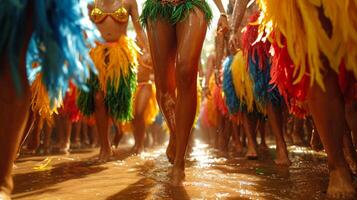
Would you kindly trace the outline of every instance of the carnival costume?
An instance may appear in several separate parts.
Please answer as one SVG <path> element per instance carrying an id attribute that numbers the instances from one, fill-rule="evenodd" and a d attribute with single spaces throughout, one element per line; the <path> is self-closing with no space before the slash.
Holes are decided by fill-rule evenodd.
<path id="1" fill-rule="evenodd" d="M 100 91 L 104 91 L 105 103 L 109 112 L 115 120 L 123 121 L 127 121 L 132 119 L 133 96 L 136 89 L 136 69 L 138 65 L 137 57 L 139 49 L 133 40 L 125 36 L 121 36 L 117 43 L 101 43 L 97 42 L 97 46 L 90 50 L 90 55 L 95 65 L 98 72 L 98 76 L 93 75 L 88 82 L 90 86 L 89 91 L 81 91 L 77 102 L 80 109 L 83 114 L 88 116 L 92 115 L 95 111 L 94 101 L 96 92 Z"/>
<path id="2" fill-rule="evenodd" d="M 72 123 L 74 122 L 78 122 L 82 117 L 79 109 L 76 103 L 77 97 L 77 90 L 73 83 L 70 82 L 69 88 L 64 99 L 62 107 L 59 109 L 59 113 L 66 116 Z"/>
<path id="3" fill-rule="evenodd" d="M 239 106 L 239 110 L 242 111 L 252 112 L 254 109 L 254 104 L 253 83 L 250 76 L 249 72 L 247 70 L 247 57 L 243 55 L 243 51 L 239 50 L 234 57 L 231 66 L 233 82 L 236 95 L 240 103 Z"/>
<path id="4" fill-rule="evenodd" d="M 258 30 L 259 24 L 256 24 L 259 16 L 259 12 L 256 12 L 250 17 L 249 22 L 244 29 L 242 36 L 242 40 L 243 52 L 247 57 L 247 63 L 249 72 L 253 82 L 254 88 L 254 97 L 256 102 L 260 105 L 264 106 L 269 103 L 273 103 L 273 105 L 281 105 L 281 96 L 277 88 L 270 84 L 271 76 L 270 78 L 271 61 L 271 57 L 269 51 L 271 46 L 269 42 L 256 41 L 258 34 Z"/>
<path id="5" fill-rule="evenodd" d="M 23 87 L 20 82 L 19 69 L 20 51 L 23 46 L 25 34 L 31 34 L 26 58 L 26 62 L 29 80 L 31 84 L 32 98 L 32 110 L 39 113 L 42 118 L 50 119 L 50 116 L 61 103 L 67 89 L 69 80 L 73 80 L 76 85 L 85 89 L 85 82 L 90 73 L 87 65 L 92 66 L 88 51 L 87 46 L 93 44 L 95 36 L 92 32 L 95 29 L 91 22 L 84 17 L 87 14 L 85 5 L 75 0 L 62 1 L 50 0 L 38 0 L 34 1 L 20 0 L 3 0 L 0 5 L 0 21 L 2 25 L 0 43 L 0 55 L 6 55 L 10 64 L 13 79 L 18 93 L 22 92 Z M 32 24 L 32 32 L 29 33 L 25 28 L 27 24 Z M 84 32 L 86 32 L 87 38 L 84 37 Z"/>
<path id="6" fill-rule="evenodd" d="M 340 73 L 339 69 L 341 64 L 345 63 L 346 69 L 353 72 L 355 77 L 357 77 L 357 20 L 356 16 L 357 8 L 357 2 L 349 0 L 332 1 L 324 0 L 305 0 L 301 1 L 289 0 L 282 1 L 274 0 L 257 0 L 262 12 L 258 22 L 260 24 L 258 40 L 266 41 L 267 37 L 272 42 L 274 49 L 273 63 L 271 71 L 272 82 L 278 86 L 280 93 L 285 97 L 297 99 L 301 101 L 305 100 L 309 86 L 316 82 L 324 91 L 323 74 L 326 66 L 321 59 L 323 57 L 328 61 L 329 65 L 336 73 Z"/>
<path id="7" fill-rule="evenodd" d="M 229 113 L 234 114 L 232 115 L 237 114 L 237 112 L 242 109 L 238 109 L 241 105 L 237 97 L 233 82 L 232 72 L 231 65 L 233 60 L 233 56 L 228 56 L 225 60 L 223 64 L 223 80 L 222 87 L 225 97 L 225 102 L 227 106 Z"/>
<path id="8" fill-rule="evenodd" d="M 213 16 L 212 12 L 209 6 L 205 0 L 146 0 L 143 7 L 142 13 L 140 17 L 140 20 L 143 25 L 146 26 L 149 20 L 155 21 L 159 18 L 165 19 L 173 25 L 185 19 L 188 13 L 195 8 L 197 8 L 203 12 L 207 21 L 210 22 Z"/>

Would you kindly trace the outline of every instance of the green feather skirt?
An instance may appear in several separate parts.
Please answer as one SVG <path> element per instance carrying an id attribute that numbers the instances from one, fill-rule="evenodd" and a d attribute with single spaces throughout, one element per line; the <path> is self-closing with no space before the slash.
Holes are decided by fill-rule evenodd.
<path id="1" fill-rule="evenodd" d="M 160 0 L 146 0 L 144 4 L 142 13 L 140 17 L 140 20 L 143 26 L 147 25 L 148 20 L 154 21 L 159 18 L 163 18 L 167 20 L 172 24 L 175 24 L 185 19 L 190 11 L 196 7 L 202 11 L 205 15 L 208 25 L 211 20 L 213 15 L 211 10 L 209 6 L 205 0 L 186 0 L 182 3 L 175 5 L 168 3 L 163 4 Z"/>
<path id="2" fill-rule="evenodd" d="M 134 93 L 136 89 L 137 81 L 136 73 L 132 69 L 127 77 L 121 76 L 119 86 L 116 90 L 113 83 L 108 82 L 107 85 L 105 99 L 105 103 L 109 113 L 113 118 L 113 119 L 124 122 L 125 121 L 129 121 L 133 119 L 133 99 Z M 77 103 L 78 107 L 82 113 L 86 116 L 92 115 L 95 111 L 95 97 L 96 93 L 100 90 L 98 79 L 93 73 L 88 81 L 88 85 L 89 89 L 88 91 L 81 90 L 77 99 Z"/>

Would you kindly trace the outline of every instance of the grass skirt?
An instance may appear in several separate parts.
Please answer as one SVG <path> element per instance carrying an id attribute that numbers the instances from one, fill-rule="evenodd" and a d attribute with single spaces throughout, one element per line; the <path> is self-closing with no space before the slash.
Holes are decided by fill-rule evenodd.
<path id="1" fill-rule="evenodd" d="M 140 21 L 145 27 L 150 19 L 154 21 L 159 18 L 163 18 L 172 24 L 175 24 L 185 19 L 188 13 L 195 8 L 199 9 L 203 12 L 208 23 L 210 22 L 213 16 L 212 12 L 209 6 L 206 1 L 202 0 L 185 0 L 176 5 L 158 0 L 146 0 L 143 7 L 142 13 L 140 17 Z"/>
<path id="2" fill-rule="evenodd" d="M 91 76 L 88 84 L 90 88 L 89 91 L 81 91 L 78 100 L 78 105 L 82 113 L 87 116 L 93 114 L 95 111 L 95 95 L 97 90 L 104 91 L 105 103 L 111 116 L 115 119 L 121 121 L 130 121 L 133 117 L 133 98 L 136 87 L 136 69 L 138 64 L 137 55 L 139 49 L 131 39 L 122 36 L 117 43 L 103 44 L 97 44 L 96 48 L 91 49 L 90 54 L 98 72 L 98 76 Z"/>

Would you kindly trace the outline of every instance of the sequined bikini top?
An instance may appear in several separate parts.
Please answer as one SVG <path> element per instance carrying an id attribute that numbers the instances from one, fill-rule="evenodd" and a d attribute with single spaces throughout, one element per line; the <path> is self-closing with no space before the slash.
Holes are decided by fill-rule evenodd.
<path id="1" fill-rule="evenodd" d="M 100 23 L 108 16 L 112 17 L 114 20 L 120 23 L 124 23 L 128 21 L 129 17 L 129 13 L 128 12 L 123 5 L 123 0 L 121 0 L 121 5 L 118 9 L 111 13 L 107 13 L 102 11 L 101 9 L 97 7 L 97 5 L 96 1 L 94 1 L 95 5 L 95 7 L 91 12 L 91 16 L 92 20 L 96 23 Z"/>

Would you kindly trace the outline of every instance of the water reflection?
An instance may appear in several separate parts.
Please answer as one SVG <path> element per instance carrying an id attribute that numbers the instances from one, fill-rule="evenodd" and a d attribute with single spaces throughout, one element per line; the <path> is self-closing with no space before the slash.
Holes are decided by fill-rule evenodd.
<path id="1" fill-rule="evenodd" d="M 267 152 L 262 152 L 260 160 L 247 160 L 241 157 L 237 157 L 234 153 L 224 154 L 211 148 L 207 145 L 197 140 L 188 155 L 186 174 L 186 180 L 181 187 L 173 187 L 170 183 L 169 173 L 171 166 L 166 159 L 164 146 L 152 149 L 139 155 L 131 156 L 130 149 L 121 148 L 115 153 L 118 160 L 103 164 L 92 161 L 92 157 L 96 154 L 96 150 L 89 153 L 74 154 L 60 160 L 55 156 L 50 169 L 43 171 L 33 170 L 35 165 L 41 163 L 38 159 L 32 160 L 28 158 L 17 163 L 18 167 L 15 171 L 15 188 L 14 195 L 15 199 L 50 199 L 54 197 L 58 199 L 106 199 L 110 200 L 121 199 L 178 199 L 182 200 L 191 199 L 323 199 L 325 195 L 324 191 L 328 182 L 328 174 L 325 154 L 311 151 L 307 148 L 295 147 L 290 147 L 291 152 L 290 156 L 294 164 L 290 167 L 278 167 L 273 163 L 271 153 L 275 151 L 273 147 Z"/>

